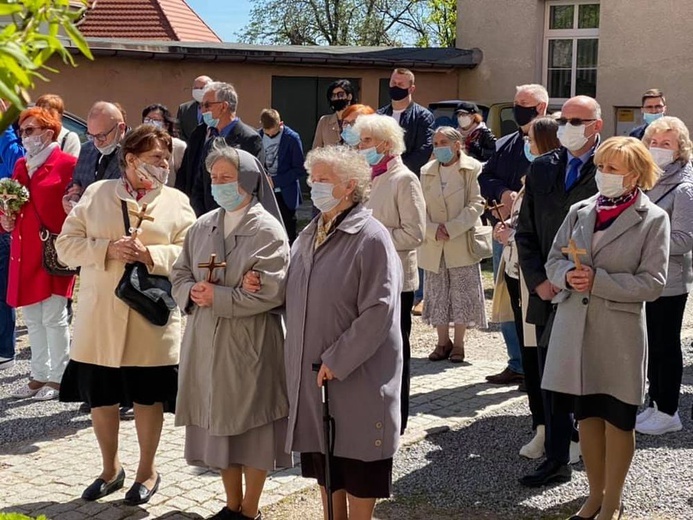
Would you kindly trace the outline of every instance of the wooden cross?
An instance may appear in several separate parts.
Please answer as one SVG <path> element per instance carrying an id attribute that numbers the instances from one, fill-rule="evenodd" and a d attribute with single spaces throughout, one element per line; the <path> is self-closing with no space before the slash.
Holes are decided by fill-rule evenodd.
<path id="1" fill-rule="evenodd" d="M 504 220 L 499 209 L 504 207 L 504 204 L 498 204 L 496 200 L 495 199 L 491 201 L 491 203 L 487 202 L 485 205 L 485 210 L 492 210 L 492 214 L 494 210 L 499 221 L 503 222 Z"/>
<path id="2" fill-rule="evenodd" d="M 216 254 L 211 254 L 209 262 L 203 263 L 198 264 L 198 267 L 202 269 L 208 269 L 208 275 L 206 281 L 212 283 L 213 272 L 218 268 L 225 268 L 227 264 L 224 262 L 216 263 Z"/>
<path id="3" fill-rule="evenodd" d="M 571 238 L 569 241 L 569 247 L 565 247 L 561 249 L 561 252 L 568 255 L 571 255 L 577 269 L 581 270 L 582 265 L 580 259 L 580 255 L 586 255 L 587 251 L 584 249 L 579 249 L 577 248 L 575 240 Z"/>
<path id="4" fill-rule="evenodd" d="M 152 221 L 156 220 L 153 217 L 146 215 L 147 205 L 145 202 L 139 212 L 133 210 L 129 210 L 129 214 L 137 218 L 137 225 L 133 228 L 129 229 L 134 239 L 136 235 L 141 232 L 140 228 L 144 220 L 145 221 Z"/>
<path id="5" fill-rule="evenodd" d="M 10 201 L 19 199 L 17 195 L 11 194 L 8 193 L 6 187 L 5 190 L 1 193 L 0 194 L 0 203 L 2 207 L 3 212 L 7 214 L 8 202 Z"/>

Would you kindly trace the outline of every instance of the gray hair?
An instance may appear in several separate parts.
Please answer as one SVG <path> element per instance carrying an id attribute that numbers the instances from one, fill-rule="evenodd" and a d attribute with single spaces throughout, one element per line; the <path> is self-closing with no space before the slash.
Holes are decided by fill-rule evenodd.
<path id="1" fill-rule="evenodd" d="M 234 87 L 228 83 L 215 81 L 207 84 L 203 91 L 203 95 L 210 91 L 214 92 L 216 101 L 228 102 L 231 113 L 236 113 L 238 102 L 238 96 Z"/>
<path id="2" fill-rule="evenodd" d="M 690 138 L 690 134 L 688 129 L 680 118 L 669 116 L 663 116 L 647 126 L 642 142 L 649 148 L 654 134 L 662 132 L 672 131 L 676 133 L 679 147 L 679 158 L 684 162 L 689 162 L 692 156 L 693 144 Z"/>
<path id="3" fill-rule="evenodd" d="M 460 132 L 454 128 L 449 126 L 442 126 L 434 129 L 434 134 L 441 134 L 445 137 L 452 142 L 462 142 L 463 138 Z"/>
<path id="4" fill-rule="evenodd" d="M 390 153 L 393 155 L 400 155 L 405 152 L 404 135 L 404 131 L 400 125 L 391 116 L 376 114 L 365 115 L 365 114 L 358 117 L 352 128 L 356 133 L 361 134 L 363 130 L 370 132 L 375 139 L 388 142 L 391 146 Z"/>
<path id="5" fill-rule="evenodd" d="M 549 100 L 549 95 L 547 89 L 543 85 L 537 84 L 525 84 L 523 85 L 516 86 L 516 94 L 523 92 L 530 94 L 538 103 L 544 103 L 548 106 Z"/>
<path id="6" fill-rule="evenodd" d="M 352 179 L 356 181 L 356 186 L 352 195 L 353 202 L 358 203 L 363 203 L 367 201 L 370 193 L 371 175 L 371 169 L 364 157 L 356 151 L 346 146 L 335 145 L 318 148 L 311 150 L 306 157 L 305 167 L 310 175 L 314 167 L 318 164 L 322 164 L 329 167 L 343 183 Z"/>
<path id="7" fill-rule="evenodd" d="M 215 140 L 212 144 L 209 152 L 205 159 L 205 166 L 207 171 L 211 171 L 214 164 L 220 160 L 226 161 L 234 167 L 238 172 L 240 168 L 240 161 L 238 151 L 234 148 L 227 145 L 223 138 L 220 138 Z"/>

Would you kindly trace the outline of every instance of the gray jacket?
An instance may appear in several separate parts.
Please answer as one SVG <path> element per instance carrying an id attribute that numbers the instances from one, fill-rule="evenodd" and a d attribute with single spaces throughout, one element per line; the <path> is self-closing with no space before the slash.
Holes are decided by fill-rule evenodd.
<path id="1" fill-rule="evenodd" d="M 667 282 L 662 296 L 675 296 L 689 293 L 693 284 L 693 167 L 690 162 L 684 163 L 677 161 L 667 167 L 654 187 L 647 193 L 648 197 L 669 215 L 671 228 L 669 265 L 667 275 Z"/>

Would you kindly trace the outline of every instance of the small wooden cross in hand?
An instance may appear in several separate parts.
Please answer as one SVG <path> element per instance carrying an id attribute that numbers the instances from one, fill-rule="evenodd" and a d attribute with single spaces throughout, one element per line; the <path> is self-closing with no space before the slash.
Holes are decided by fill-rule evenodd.
<path id="1" fill-rule="evenodd" d="M 209 262 L 203 263 L 198 264 L 198 267 L 202 269 L 208 269 L 208 273 L 206 281 L 212 283 L 213 272 L 219 268 L 225 268 L 227 264 L 224 262 L 216 263 L 216 254 L 211 254 Z"/>
<path id="2" fill-rule="evenodd" d="M 580 255 L 586 255 L 587 251 L 584 249 L 579 249 L 577 248 L 575 240 L 571 238 L 569 241 L 569 246 L 567 247 L 561 248 L 561 252 L 568 255 L 571 255 L 577 269 L 578 270 L 582 270 L 582 265 L 580 259 Z"/>

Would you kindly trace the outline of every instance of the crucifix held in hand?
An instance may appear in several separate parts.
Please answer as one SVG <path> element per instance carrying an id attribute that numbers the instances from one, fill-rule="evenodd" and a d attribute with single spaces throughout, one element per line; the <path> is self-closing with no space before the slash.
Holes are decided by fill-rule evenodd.
<path id="1" fill-rule="evenodd" d="M 8 202 L 13 200 L 17 200 L 18 196 L 13 194 L 9 194 L 6 189 L 0 194 L 0 209 L 2 209 L 3 213 L 8 214 Z"/>
<path id="2" fill-rule="evenodd" d="M 207 282 L 212 283 L 213 272 L 219 268 L 225 268 L 227 264 L 224 262 L 216 263 L 216 254 L 211 254 L 209 262 L 203 263 L 198 264 L 198 267 L 202 269 L 208 269 Z"/>
<path id="3" fill-rule="evenodd" d="M 144 221 L 152 221 L 156 220 L 153 217 L 146 215 L 147 208 L 147 204 L 145 202 L 139 212 L 133 210 L 129 210 L 129 214 L 137 218 L 137 223 L 135 227 L 131 227 L 129 230 L 133 239 L 137 238 L 137 236 L 141 231 L 141 226 Z"/>
<path id="4" fill-rule="evenodd" d="M 504 204 L 498 204 L 496 200 L 492 200 L 491 202 L 487 202 L 485 205 L 485 209 L 487 210 L 491 210 L 492 214 L 495 210 L 495 213 L 497 217 L 500 222 L 503 222 L 504 220 L 500 211 L 500 208 L 504 208 Z"/>
<path id="5" fill-rule="evenodd" d="M 580 255 L 586 255 L 587 251 L 584 249 L 579 249 L 577 248 L 575 240 L 571 238 L 569 241 L 569 246 L 561 249 L 562 253 L 572 256 L 574 262 L 577 270 L 581 270 L 582 265 L 580 259 Z"/>

